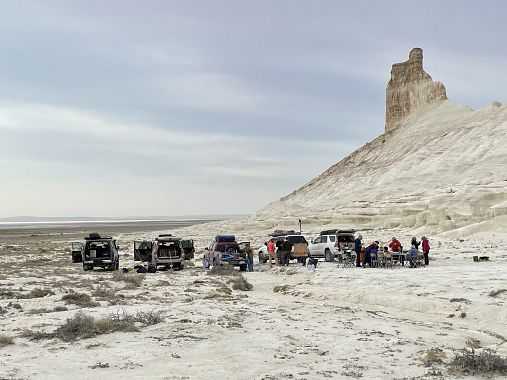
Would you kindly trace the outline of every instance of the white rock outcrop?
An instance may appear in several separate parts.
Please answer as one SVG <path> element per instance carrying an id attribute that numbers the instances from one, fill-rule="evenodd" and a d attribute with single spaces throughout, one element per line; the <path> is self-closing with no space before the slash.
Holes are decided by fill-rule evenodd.
<path id="1" fill-rule="evenodd" d="M 477 111 L 450 103 L 447 99 L 443 85 L 432 81 L 430 76 L 422 70 L 422 49 L 413 49 L 407 62 L 394 64 L 387 90 L 386 132 L 350 155 L 289 195 L 269 204 L 251 219 L 268 226 L 293 225 L 292 220 L 303 219 L 305 224 L 329 225 L 362 228 L 402 228 L 432 232 L 452 231 L 457 234 L 470 234 L 482 231 L 501 231 L 507 229 L 507 104 L 498 102 Z"/>
<path id="2" fill-rule="evenodd" d="M 409 60 L 401 63 L 396 63 L 392 65 L 391 76 L 387 86 L 386 95 L 386 110 L 385 131 L 395 128 L 399 122 L 403 120 L 413 112 L 421 107 L 447 100 L 446 90 L 444 86 L 441 82 L 433 82 L 432 77 L 423 70 L 423 50 L 419 48 L 413 48 L 409 54 Z"/>

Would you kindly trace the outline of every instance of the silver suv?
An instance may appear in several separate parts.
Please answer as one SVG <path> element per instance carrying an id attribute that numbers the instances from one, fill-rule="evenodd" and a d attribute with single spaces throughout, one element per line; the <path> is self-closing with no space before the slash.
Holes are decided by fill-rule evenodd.
<path id="1" fill-rule="evenodd" d="M 354 242 L 354 230 L 341 230 L 336 229 L 332 230 L 321 231 L 320 235 L 313 240 L 309 246 L 309 249 L 312 256 L 318 258 L 325 258 L 326 261 L 334 261 L 337 255 L 343 253 L 349 254 L 352 251 Z"/>
<path id="2" fill-rule="evenodd" d="M 335 245 L 336 239 L 336 235 L 320 235 L 310 242 L 309 249 L 312 257 L 319 258 L 325 258 L 326 261 L 334 261 L 334 258 L 337 254 L 337 248 Z"/>
<path id="3" fill-rule="evenodd" d="M 160 235 L 152 241 L 134 241 L 134 261 L 140 261 L 149 263 L 157 267 L 160 266 L 177 270 L 183 269 L 184 256 L 183 249 L 181 245 L 181 238 L 168 234 L 164 235 Z"/>

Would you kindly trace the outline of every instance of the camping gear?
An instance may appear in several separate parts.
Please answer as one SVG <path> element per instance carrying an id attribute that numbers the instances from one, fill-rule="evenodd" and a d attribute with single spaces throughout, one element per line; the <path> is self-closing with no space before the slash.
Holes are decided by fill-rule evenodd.
<path id="1" fill-rule="evenodd" d="M 222 235 L 218 235 L 215 237 L 215 241 L 218 242 L 235 242 L 235 235 L 229 234 L 226 234 Z"/>
<path id="2" fill-rule="evenodd" d="M 487 256 L 473 256 L 474 263 L 475 262 L 482 262 L 489 261 L 489 257 Z"/>

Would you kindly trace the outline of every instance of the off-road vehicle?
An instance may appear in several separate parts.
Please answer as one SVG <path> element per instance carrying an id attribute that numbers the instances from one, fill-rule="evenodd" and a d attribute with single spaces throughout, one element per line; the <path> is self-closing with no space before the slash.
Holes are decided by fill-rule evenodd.
<path id="1" fill-rule="evenodd" d="M 178 270 L 183 269 L 184 265 L 183 263 L 184 259 L 183 249 L 181 245 L 181 238 L 173 236 L 169 234 L 163 234 L 165 235 L 160 235 L 152 241 L 134 241 L 134 260 L 136 261 L 147 262 L 156 267 L 161 266 Z"/>
<path id="2" fill-rule="evenodd" d="M 85 237 L 83 242 L 72 242 L 72 258 L 73 262 L 82 262 L 84 271 L 88 271 L 98 267 L 113 271 L 119 269 L 119 257 L 118 250 L 119 248 L 116 243 L 116 240 L 109 236 L 101 236 L 97 233 L 90 233 L 89 236 Z"/>
<path id="3" fill-rule="evenodd" d="M 334 261 L 337 255 L 342 254 L 350 255 L 354 247 L 355 236 L 354 238 L 355 229 L 332 229 L 321 231 L 319 236 L 315 238 L 310 246 L 310 249 L 312 256 L 319 257 L 324 257 L 326 261 Z"/>
<path id="4" fill-rule="evenodd" d="M 237 243 L 234 235 L 217 235 L 214 242 L 210 244 L 210 246 L 205 249 L 205 261 L 211 266 L 222 265 L 239 266 L 240 271 L 246 271 L 247 267 L 245 254 L 241 249 L 238 243 Z"/>
<path id="5" fill-rule="evenodd" d="M 308 251 L 308 243 L 305 237 L 300 233 L 293 230 L 275 230 L 273 234 L 270 235 L 270 241 L 274 241 L 275 245 L 279 242 L 283 242 L 286 238 L 288 240 L 294 245 L 291 252 L 290 259 L 298 259 L 302 257 L 307 257 Z M 267 246 L 265 243 L 263 246 L 259 247 L 258 251 L 259 263 L 266 263 L 269 259 L 269 255 L 267 251 Z"/>

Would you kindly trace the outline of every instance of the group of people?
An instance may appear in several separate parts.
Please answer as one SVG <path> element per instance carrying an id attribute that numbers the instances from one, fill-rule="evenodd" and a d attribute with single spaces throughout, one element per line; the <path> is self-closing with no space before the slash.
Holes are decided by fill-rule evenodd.
<path id="1" fill-rule="evenodd" d="M 362 235 L 359 234 L 354 242 L 354 250 L 356 254 L 356 267 L 361 267 L 365 268 L 367 264 L 371 267 L 372 259 L 376 258 L 378 254 L 391 255 L 399 255 L 399 260 L 404 267 L 405 261 L 405 252 L 402 245 L 399 240 L 395 237 L 392 238 L 390 243 L 386 246 L 381 246 L 378 239 L 367 246 L 363 248 Z M 429 256 L 430 246 L 429 241 L 426 236 L 422 236 L 421 241 L 417 241 L 417 237 L 412 237 L 410 245 L 411 249 L 407 251 L 410 264 L 410 267 L 417 267 L 417 258 L 419 250 L 419 246 L 421 245 L 424 258 L 424 264 L 429 266 Z"/>
<path id="2" fill-rule="evenodd" d="M 288 266 L 290 261 L 291 252 L 293 245 L 286 237 L 284 240 L 280 240 L 270 239 L 267 243 L 267 251 L 269 255 L 269 262 L 272 267 L 274 261 L 275 266 L 276 265 Z"/>

